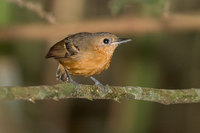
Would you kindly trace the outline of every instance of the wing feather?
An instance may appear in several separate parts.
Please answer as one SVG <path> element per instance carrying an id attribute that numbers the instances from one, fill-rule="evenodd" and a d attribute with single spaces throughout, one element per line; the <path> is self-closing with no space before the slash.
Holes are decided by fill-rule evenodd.
<path id="1" fill-rule="evenodd" d="M 64 39 L 58 42 L 50 48 L 49 52 L 47 53 L 46 58 L 57 58 L 55 59 L 63 58 L 67 58 L 71 56 L 75 55 L 81 50 L 67 38 Z"/>

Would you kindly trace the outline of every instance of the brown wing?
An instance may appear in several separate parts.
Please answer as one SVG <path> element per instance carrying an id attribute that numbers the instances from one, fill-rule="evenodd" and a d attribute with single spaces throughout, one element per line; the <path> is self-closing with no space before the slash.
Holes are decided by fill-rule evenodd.
<path id="1" fill-rule="evenodd" d="M 75 45 L 71 42 L 70 42 L 68 38 L 66 38 L 62 40 L 61 41 L 56 43 L 56 44 L 52 46 L 46 56 L 46 58 L 54 58 L 58 59 L 61 58 L 65 58 L 69 57 L 78 53 L 80 49 Z"/>

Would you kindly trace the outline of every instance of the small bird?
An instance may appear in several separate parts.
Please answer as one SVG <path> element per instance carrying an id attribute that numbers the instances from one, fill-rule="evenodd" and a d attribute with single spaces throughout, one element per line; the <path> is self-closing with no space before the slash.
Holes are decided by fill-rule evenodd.
<path id="1" fill-rule="evenodd" d="M 71 75 L 76 76 L 82 76 L 89 77 L 94 81 L 96 85 L 102 88 L 102 92 L 104 96 L 105 89 L 104 85 L 94 78 L 93 75 L 98 74 L 107 69 L 110 65 L 111 59 L 114 52 L 114 51 L 119 44 L 124 43 L 131 41 L 131 39 L 120 38 L 113 34 L 112 33 L 104 32 L 91 33 L 87 32 L 81 32 L 74 34 L 70 35 L 57 43 L 51 47 L 46 56 L 46 58 L 52 58 L 56 59 L 59 63 L 59 65 L 57 69 L 56 76 L 57 79 L 63 81 L 67 81 L 75 85 L 76 89 L 77 93 L 78 91 L 79 84 L 71 78 Z"/>

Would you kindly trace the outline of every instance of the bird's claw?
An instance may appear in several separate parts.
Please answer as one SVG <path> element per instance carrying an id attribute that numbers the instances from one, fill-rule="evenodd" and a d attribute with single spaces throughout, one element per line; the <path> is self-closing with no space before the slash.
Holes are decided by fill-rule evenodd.
<path id="1" fill-rule="evenodd" d="M 102 97 L 104 97 L 105 90 L 105 86 L 99 82 L 100 83 L 95 83 L 95 85 L 100 87 L 102 90 Z"/>
<path id="2" fill-rule="evenodd" d="M 102 97 L 104 97 L 105 90 L 105 86 L 102 84 L 97 80 L 93 77 L 91 76 L 90 78 L 96 83 L 93 85 L 98 86 L 102 89 Z"/>
<path id="3" fill-rule="evenodd" d="M 71 82 L 74 86 L 75 84 L 75 88 L 77 95 L 79 92 L 79 90 L 80 84 L 75 81 L 71 79 L 70 80 L 70 84 Z"/>

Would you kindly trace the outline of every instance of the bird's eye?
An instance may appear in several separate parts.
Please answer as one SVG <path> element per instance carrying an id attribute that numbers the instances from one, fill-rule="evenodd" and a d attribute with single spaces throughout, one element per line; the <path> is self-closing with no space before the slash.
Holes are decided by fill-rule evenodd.
<path id="1" fill-rule="evenodd" d="M 105 44 L 109 44 L 110 42 L 110 40 L 106 38 L 103 40 L 104 45 Z"/>

